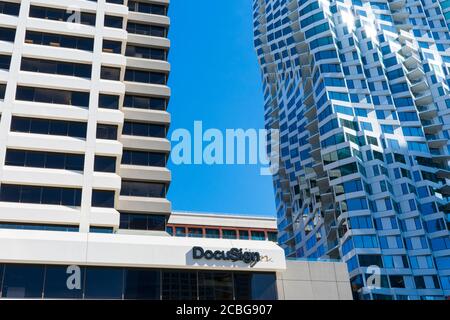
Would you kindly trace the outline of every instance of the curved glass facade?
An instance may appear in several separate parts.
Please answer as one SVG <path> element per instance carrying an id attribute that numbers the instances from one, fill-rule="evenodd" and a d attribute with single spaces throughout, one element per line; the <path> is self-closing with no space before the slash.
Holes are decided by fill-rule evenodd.
<path id="1" fill-rule="evenodd" d="M 278 216 L 279 240 L 288 257 L 327 258 L 341 259 L 347 262 L 356 299 L 441 299 L 450 296 L 449 171 L 450 99 L 450 57 L 448 53 L 450 34 L 448 1 L 422 0 L 390 1 L 330 0 L 253 0 L 254 43 L 261 68 L 265 102 L 265 119 L 266 129 L 280 129 L 280 169 L 274 178 Z M 382 284 L 371 290 L 367 278 L 375 269 L 380 275 Z"/>

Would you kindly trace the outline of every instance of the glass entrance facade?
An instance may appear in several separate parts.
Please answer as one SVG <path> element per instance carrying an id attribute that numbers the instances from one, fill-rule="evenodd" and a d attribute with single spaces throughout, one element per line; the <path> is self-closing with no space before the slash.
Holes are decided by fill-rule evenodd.
<path id="1" fill-rule="evenodd" d="M 74 269 L 68 266 L 56 265 L 34 265 L 0 264 L 0 298 L 35 299 L 103 299 L 136 300 L 277 300 L 276 281 L 276 273 L 182 270 L 99 267 L 80 267 L 79 273 L 73 271 Z"/>

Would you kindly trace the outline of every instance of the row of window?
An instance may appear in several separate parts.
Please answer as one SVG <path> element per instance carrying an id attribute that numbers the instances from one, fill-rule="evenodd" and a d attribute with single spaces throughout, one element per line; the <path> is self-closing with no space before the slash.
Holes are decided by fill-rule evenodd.
<path id="1" fill-rule="evenodd" d="M 30 7 L 30 17 L 42 18 L 46 19 L 62 21 L 68 21 L 71 15 L 71 13 L 67 10 L 43 7 L 32 5 Z M 128 5 L 129 11 L 150 14 L 167 16 L 167 6 L 159 4 L 141 2 L 139 1 L 133 1 L 129 0 Z M 20 3 L 16 3 L 3 1 L 0 1 L 0 14 L 18 16 L 20 9 Z M 88 25 L 95 25 L 95 14 L 81 12 L 80 21 L 73 21 L 75 22 Z M 106 3 L 110 3 L 124 5 L 124 0 L 106 0 Z M 93 0 L 88 0 L 91 1 L 97 1 Z"/>
<path id="2" fill-rule="evenodd" d="M 79 11 L 75 19 L 73 17 L 74 14 L 72 10 L 68 9 L 61 9 L 30 5 L 29 17 L 33 18 L 37 18 L 56 21 L 69 22 L 78 23 L 91 26 L 95 26 L 96 20 L 96 16 L 94 13 L 80 12 Z M 105 20 L 106 20 L 108 16 L 105 16 Z"/>
<path id="3" fill-rule="evenodd" d="M 267 240 L 277 242 L 277 232 L 271 231 L 240 229 L 241 230 L 229 229 L 224 229 L 212 227 L 206 227 L 186 226 L 172 225 L 167 227 L 166 231 L 173 236 L 182 237 L 214 238 L 232 239 L 250 240 L 260 240 L 262 241 Z"/>
<path id="4" fill-rule="evenodd" d="M 49 152 L 44 152 L 21 150 L 7 149 L 5 163 L 5 165 L 12 166 L 29 167 L 42 168 L 61 169 L 79 171 L 84 171 L 84 155 Z"/>
<path id="5" fill-rule="evenodd" d="M 31 224 L 16 224 L 0 223 L 0 229 L 28 230 L 43 231 L 48 231 L 71 232 L 78 232 L 79 230 L 78 226 L 60 225 L 53 225 Z M 91 233 L 112 233 L 115 231 L 110 227 L 106 227 L 90 226 L 89 231 Z"/>
<path id="6" fill-rule="evenodd" d="M 126 48 L 125 55 L 129 57 L 167 61 L 168 55 L 167 49 L 151 47 L 147 46 L 140 46 L 131 44 L 127 44 Z M 107 40 L 103 39 L 103 46 L 102 51 L 107 53 L 122 54 L 122 42 L 118 41 Z"/>
<path id="7" fill-rule="evenodd" d="M 60 9 L 31 5 L 29 16 L 33 18 L 38 18 L 42 19 L 67 22 L 78 23 L 90 26 L 95 26 L 96 22 L 96 15 L 93 13 L 81 12 L 73 19 L 73 11 L 66 9 Z M 166 7 L 161 5 L 152 4 L 134 1 L 130 1 L 128 5 L 131 11 L 134 11 L 143 13 L 165 15 L 166 13 Z M 104 20 L 104 26 L 107 27 L 123 29 L 123 18 L 118 16 L 105 15 Z"/>
<path id="8" fill-rule="evenodd" d="M 166 231 L 167 216 L 163 215 L 145 214 L 124 212 L 120 212 L 120 229 L 129 230 L 159 231 Z"/>
<path id="9" fill-rule="evenodd" d="M 19 203 L 42 204 L 54 205 L 73 206 L 81 206 L 81 189 L 53 187 L 31 186 L 18 185 L 0 184 L 0 201 Z"/>
<path id="10" fill-rule="evenodd" d="M 165 167 L 167 160 L 167 153 L 150 152 L 130 150 L 123 150 L 122 163 L 127 165 L 148 166 Z"/>
<path id="11" fill-rule="evenodd" d="M 119 268 L 105 267 L 83 267 L 79 269 L 81 278 L 80 289 L 67 287 L 69 276 L 73 275 L 75 271 L 70 266 L 54 265 L 20 265 L 8 264 L 0 266 L 0 285 L 1 297 L 6 298 L 89 299 L 175 300 L 273 300 L 277 299 L 276 282 L 276 277 L 274 273 L 251 272 L 223 272 L 158 269 Z"/>
<path id="12" fill-rule="evenodd" d="M 43 204 L 54 205 L 73 206 L 77 207 L 81 205 L 81 189 L 75 188 L 49 187 L 3 184 L 0 187 L 0 201 L 20 203 Z M 127 196 L 164 198 L 166 196 L 167 186 L 162 183 L 143 182 L 131 181 L 122 181 L 121 195 Z M 115 191 L 93 190 L 92 195 L 92 206 L 97 207 L 114 208 Z"/>
<path id="13" fill-rule="evenodd" d="M 90 94 L 87 92 L 72 91 L 55 89 L 39 88 L 32 87 L 18 86 L 16 92 L 16 100 L 23 101 L 38 102 L 43 103 L 58 104 L 89 108 L 89 100 Z"/>
<path id="14" fill-rule="evenodd" d="M 125 81 L 144 83 L 157 84 L 164 85 L 166 84 L 168 79 L 168 75 L 165 73 L 156 72 L 130 69 L 127 68 L 125 74 Z"/>
<path id="15" fill-rule="evenodd" d="M 149 36 L 160 37 L 165 38 L 167 37 L 167 33 L 168 31 L 166 27 L 154 25 L 138 23 L 134 22 L 128 22 L 127 25 L 127 32 L 134 34 Z"/>
<path id="16" fill-rule="evenodd" d="M 148 182 L 123 180 L 120 194 L 123 196 L 144 197 L 161 198 L 165 198 L 167 190 L 167 185 L 163 183 Z"/>
<path id="17" fill-rule="evenodd" d="M 142 2 L 138 1 L 130 1 L 132 0 L 128 1 L 128 5 L 129 11 L 142 13 L 158 15 L 163 15 L 163 16 L 167 15 L 167 6 L 162 5 L 158 4 Z"/>
<path id="18" fill-rule="evenodd" d="M 84 170 L 84 155 L 63 153 L 21 150 L 7 149 L 6 156 L 5 165 L 11 166 L 28 167 L 82 171 Z M 166 167 L 167 154 L 161 153 L 124 150 L 122 160 L 122 164 L 136 165 L 141 166 L 147 166 Z M 100 156 L 95 156 L 94 171 L 99 172 L 116 172 L 116 157 Z"/>
<path id="19" fill-rule="evenodd" d="M 90 64 L 71 63 L 69 62 L 55 61 L 40 59 L 27 58 L 23 57 L 21 64 L 21 70 L 24 71 L 44 73 L 71 76 L 90 79 L 91 75 L 92 68 Z"/>
<path id="20" fill-rule="evenodd" d="M 77 188 L 48 187 L 2 184 L 0 187 L 0 201 L 6 202 L 21 203 L 35 204 L 58 205 L 74 207 L 78 207 L 81 206 L 81 198 L 82 190 Z M 114 208 L 114 200 L 115 194 L 113 191 L 93 190 L 92 193 L 92 207 Z"/>
<path id="21" fill-rule="evenodd" d="M 91 65 L 75 63 L 51 61 L 42 59 L 22 58 L 21 70 L 25 71 L 52 74 L 71 76 L 91 79 Z M 166 73 L 154 72 L 130 69 L 126 69 L 125 76 L 125 80 L 127 81 L 166 85 L 168 77 Z M 121 72 L 120 68 L 113 67 L 101 66 L 100 78 L 106 80 L 121 81 Z M 10 58 L 6 57 L 0 60 L 0 68 L 3 65 L 9 68 Z M 52 90 L 53 94 L 57 95 L 58 90 Z M 53 98 L 51 97 L 43 97 L 49 100 Z M 84 93 L 88 97 L 88 93 Z"/>
<path id="22" fill-rule="evenodd" d="M 73 188 L 52 187 L 32 186 L 18 185 L 2 184 L 0 187 L 0 201 L 9 202 L 22 203 L 41 204 L 71 206 L 81 206 L 81 189 Z M 163 198 L 166 196 L 167 186 L 162 183 L 143 182 L 131 181 L 122 181 L 121 195 L 139 197 L 150 197 Z M 115 191 L 93 190 L 92 195 L 92 200 L 91 205 L 95 207 L 114 208 Z"/>
<path id="23" fill-rule="evenodd" d="M 94 39 L 86 37 L 64 35 L 45 32 L 33 31 L 27 30 L 24 43 L 74 49 L 92 52 L 94 47 Z M 163 60 L 167 60 L 167 51 L 163 49 L 144 47 L 132 45 L 128 45 L 126 51 L 128 56 L 151 59 Z M 103 39 L 103 50 L 104 52 L 121 54 L 122 50 L 122 42 L 109 40 Z M 0 28 L 0 40 L 11 42 L 14 42 L 15 36 L 15 30 L 10 28 Z M 153 35 L 156 36 L 162 36 L 165 32 Z M 143 30 L 140 34 L 146 34 Z"/>
<path id="24" fill-rule="evenodd" d="M 13 116 L 11 122 L 11 131 L 16 132 L 51 135 L 65 136 L 77 138 L 86 138 L 87 124 L 82 122 L 66 121 L 47 119 L 28 118 Z M 167 130 L 167 126 L 161 125 L 131 122 L 125 122 L 123 132 L 124 135 L 165 138 Z M 117 140 L 117 126 L 104 124 L 97 124 L 97 138 L 100 139 Z"/>
<path id="25" fill-rule="evenodd" d="M 18 16 L 19 15 L 20 7 L 20 3 L 16 3 L 3 1 L 0 1 L 0 14 L 10 15 L 14 16 Z"/>
<path id="26" fill-rule="evenodd" d="M 26 230 L 45 231 L 71 232 L 76 232 L 80 231 L 78 226 L 70 225 L 57 225 L 35 224 L 20 224 L 5 222 L 0 222 L 0 229 Z"/>
<path id="27" fill-rule="evenodd" d="M 167 59 L 167 50 L 161 49 L 159 48 L 145 47 L 133 45 L 127 45 L 126 50 L 126 56 L 138 58 L 149 59 L 166 61 Z"/>
<path id="28" fill-rule="evenodd" d="M 16 92 L 16 100 L 24 101 L 70 105 L 84 107 L 89 107 L 89 93 L 61 90 L 18 86 Z M 124 99 L 124 107 L 129 108 L 134 108 L 148 110 L 165 110 L 167 107 L 167 99 L 154 97 L 133 95 L 126 95 Z M 100 94 L 99 96 L 98 107 L 108 109 L 119 109 L 119 96 L 106 94 Z M 6 84 L 0 84 L 0 99 L 4 99 L 6 88 Z M 1 55 L 0 57 L 0 69 L 1 67 Z"/>

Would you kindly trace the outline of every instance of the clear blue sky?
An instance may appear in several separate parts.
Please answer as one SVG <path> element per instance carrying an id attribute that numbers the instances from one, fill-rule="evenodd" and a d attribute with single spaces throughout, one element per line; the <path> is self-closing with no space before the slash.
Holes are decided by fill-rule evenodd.
<path id="1" fill-rule="evenodd" d="M 172 68 L 169 83 L 172 89 L 172 97 L 169 107 L 172 117 L 171 133 L 175 128 L 186 128 L 193 131 L 193 121 L 202 120 L 204 128 L 216 128 L 222 130 L 229 128 L 263 128 L 263 101 L 259 68 L 253 48 L 252 29 L 252 0 L 171 0 L 169 13 L 171 20 L 171 27 L 169 35 L 172 45 L 169 57 Z M 275 212 L 272 177 L 259 175 L 260 166 L 254 165 L 177 165 L 169 163 L 173 178 L 168 197 L 172 202 L 174 210 L 182 210 L 267 215 L 273 216 Z"/>

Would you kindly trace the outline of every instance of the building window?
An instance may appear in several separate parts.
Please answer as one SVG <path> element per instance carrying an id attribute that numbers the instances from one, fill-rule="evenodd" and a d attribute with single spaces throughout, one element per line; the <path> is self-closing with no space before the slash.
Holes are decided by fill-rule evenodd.
<path id="1" fill-rule="evenodd" d="M 85 296 L 84 295 L 85 299 L 122 299 L 123 283 L 123 268 L 109 268 L 103 267 L 99 268 L 93 267 L 86 267 L 86 273 L 85 288 L 84 292 Z"/>
<path id="2" fill-rule="evenodd" d="M 123 27 L 123 18 L 121 17 L 105 15 L 104 24 L 105 27 L 108 27 L 122 29 Z"/>
<path id="3" fill-rule="evenodd" d="M 139 23 L 132 22 L 128 22 L 127 27 L 127 32 L 131 33 L 132 34 L 136 34 L 149 36 L 160 37 L 165 38 L 167 35 L 167 28 L 161 26 L 151 25 Z"/>
<path id="4" fill-rule="evenodd" d="M 110 67 L 102 66 L 101 69 L 101 79 L 105 80 L 120 81 L 120 68 Z"/>
<path id="5" fill-rule="evenodd" d="M 227 230 L 223 229 L 222 232 L 222 237 L 225 239 L 237 239 L 237 234 L 236 230 Z"/>
<path id="6" fill-rule="evenodd" d="M 10 15 L 15 16 L 19 16 L 20 7 L 20 3 L 14 3 L 10 2 L 0 1 L 0 14 Z"/>
<path id="7" fill-rule="evenodd" d="M 166 85 L 167 79 L 167 74 L 158 72 L 146 71 L 131 69 L 126 69 L 125 76 L 125 81 L 144 83 L 153 84 Z"/>
<path id="8" fill-rule="evenodd" d="M 69 10 L 43 7 L 32 5 L 31 4 L 29 16 L 32 18 L 38 18 L 42 19 L 59 21 L 64 22 L 73 22 L 70 19 L 73 13 Z M 78 22 L 82 24 L 91 26 L 95 26 L 96 19 L 96 15 L 92 13 L 80 12 L 80 21 L 74 20 L 73 23 L 78 23 Z"/>
<path id="9" fill-rule="evenodd" d="M 106 94 L 100 94 L 99 97 L 98 107 L 100 108 L 107 109 L 111 109 L 118 110 L 119 108 L 119 96 Z"/>
<path id="10" fill-rule="evenodd" d="M 163 5 L 142 2 L 136 1 L 130 1 L 132 0 L 128 1 L 128 7 L 131 12 L 137 12 L 149 14 L 162 15 L 167 15 L 167 7 Z"/>
<path id="11" fill-rule="evenodd" d="M 127 108 L 133 108 L 149 110 L 158 110 L 165 111 L 167 107 L 167 99 L 163 98 L 150 97 L 146 96 L 140 96 L 127 94 L 125 97 L 123 106 Z"/>
<path id="12" fill-rule="evenodd" d="M 138 58 L 149 59 L 166 61 L 167 59 L 167 51 L 163 49 L 147 47 L 145 47 L 134 45 L 127 45 L 126 50 L 126 56 Z"/>
<path id="13" fill-rule="evenodd" d="M 147 197 L 164 198 L 166 195 L 166 185 L 163 183 L 141 182 L 139 181 L 129 181 L 123 180 L 122 182 L 121 195 L 124 196 L 143 197 Z"/>
<path id="14" fill-rule="evenodd" d="M 92 192 L 92 204 L 91 202 L 92 207 L 110 208 L 114 208 L 115 193 L 114 191 L 94 190 Z"/>
<path id="15" fill-rule="evenodd" d="M 48 46 L 68 48 L 92 52 L 93 48 L 94 40 L 91 38 L 79 37 L 39 32 L 31 31 L 26 32 L 25 42 L 29 44 L 43 45 Z M 2 33 L 0 29 L 0 35 Z"/>
<path id="16" fill-rule="evenodd" d="M 124 299 L 141 300 L 160 300 L 161 284 L 161 274 L 159 270 L 137 269 L 125 269 L 124 290 Z"/>
<path id="17" fill-rule="evenodd" d="M 166 126 L 157 124 L 153 124 L 133 122 L 125 121 L 123 129 L 123 134 L 126 135 L 148 137 L 165 138 L 166 136 L 167 130 Z"/>
<path id="18" fill-rule="evenodd" d="M 166 232 L 171 236 L 173 236 L 173 227 L 169 226 L 167 227 L 166 228 Z"/>
<path id="19" fill-rule="evenodd" d="M 6 156 L 5 165 L 10 166 L 29 167 L 53 169 L 58 169 L 78 171 L 84 171 L 84 155 L 71 154 L 47 152 L 28 151 L 24 150 L 7 149 Z"/>
<path id="20" fill-rule="evenodd" d="M 232 273 L 228 272 L 198 272 L 199 300 L 233 300 L 233 278 Z"/>
<path id="21" fill-rule="evenodd" d="M 214 229 L 209 228 L 205 229 L 205 232 L 206 238 L 220 238 L 220 233 L 219 229 Z"/>
<path id="22" fill-rule="evenodd" d="M 90 226 L 89 231 L 91 233 L 97 233 L 110 234 L 114 233 L 114 229 L 111 227 L 104 227 L 94 226 Z"/>
<path id="23" fill-rule="evenodd" d="M 404 277 L 402 276 L 396 275 L 392 275 L 388 277 L 391 285 L 391 288 L 405 288 L 405 286 Z"/>
<path id="24" fill-rule="evenodd" d="M 64 225 L 55 225 L 35 224 L 23 223 L 21 224 L 0 222 L 0 229 L 4 229 L 27 230 L 37 230 L 48 231 L 71 232 L 78 232 L 79 230 L 78 226 Z"/>
<path id="25" fill-rule="evenodd" d="M 80 289 L 69 290 L 67 285 L 68 273 L 68 267 L 64 266 L 57 266 L 47 265 L 45 275 L 44 294 L 44 298 L 53 299 L 82 299 L 82 288 L 84 288 L 84 280 L 85 268 L 80 268 Z"/>
<path id="26" fill-rule="evenodd" d="M 125 213 L 121 212 L 120 217 L 120 229 L 131 230 L 138 230 L 165 231 L 166 229 L 167 217 L 163 215 L 144 214 L 134 213 Z"/>
<path id="27" fill-rule="evenodd" d="M 0 69 L 7 70 L 11 69 L 10 68 L 11 56 L 7 55 L 0 55 Z"/>
<path id="28" fill-rule="evenodd" d="M 61 75 L 77 77 L 88 79 L 92 78 L 91 77 L 91 73 L 92 69 L 91 65 L 85 64 L 56 61 L 40 59 L 28 58 L 23 57 L 21 63 L 21 70 L 24 71 L 42 73 Z"/>
<path id="29" fill-rule="evenodd" d="M 273 273 L 261 273 L 234 273 L 234 284 L 235 300 L 277 300 L 276 277 Z"/>
<path id="30" fill-rule="evenodd" d="M 267 235 L 268 235 L 268 239 L 269 241 L 278 242 L 278 236 L 277 232 L 268 232 Z"/>
<path id="31" fill-rule="evenodd" d="M 95 157 L 94 166 L 94 171 L 96 172 L 100 172 L 115 173 L 116 171 L 116 165 L 117 159 L 116 157 L 100 156 L 96 155 Z"/>
<path id="32" fill-rule="evenodd" d="M 186 228 L 184 227 L 176 227 L 175 230 L 175 236 L 180 237 L 185 237 L 186 235 Z"/>
<path id="33" fill-rule="evenodd" d="M 117 140 L 117 130 L 118 130 L 117 126 L 113 125 L 101 124 L 97 124 L 97 133 L 96 135 L 97 139 L 116 140 Z"/>
<path id="34" fill-rule="evenodd" d="M 203 230 L 200 228 L 189 227 L 188 230 L 188 237 L 201 238 L 203 237 Z"/>
<path id="35" fill-rule="evenodd" d="M 164 167 L 166 166 L 167 154 L 163 153 L 150 152 L 136 151 L 128 150 L 124 150 L 122 158 L 122 164 L 128 165 L 145 166 Z"/>
<path id="36" fill-rule="evenodd" d="M 16 132 L 53 135 L 73 137 L 76 138 L 86 138 L 87 123 L 65 121 L 53 120 L 48 120 L 32 118 L 25 118 L 13 116 L 11 123 L 11 131 Z"/>
<path id="37" fill-rule="evenodd" d="M 5 96 L 6 88 L 6 84 L 1 84 L 0 82 L 0 100 L 4 100 Z"/>
<path id="38" fill-rule="evenodd" d="M 6 265 L 3 278 L 2 297 L 9 298 L 41 298 L 42 296 L 44 277 L 44 266 L 30 265 L 12 265 Z"/>
<path id="39" fill-rule="evenodd" d="M 414 279 L 415 285 L 417 290 L 418 289 L 426 289 L 425 280 L 424 282 L 424 277 L 422 276 L 415 276 Z"/>
<path id="40" fill-rule="evenodd" d="M 15 38 L 16 31 L 15 29 L 0 27 L 0 41 L 13 42 L 14 42 Z"/>
<path id="41" fill-rule="evenodd" d="M 249 238 L 249 231 L 247 230 L 239 230 L 239 239 L 244 240 L 249 240 L 250 236 Z"/>
<path id="42" fill-rule="evenodd" d="M 265 234 L 264 231 L 251 231 L 251 234 L 252 240 L 266 240 Z"/>
<path id="43" fill-rule="evenodd" d="M 0 201 L 8 202 L 52 205 L 73 206 L 81 206 L 81 189 L 68 188 L 50 187 L 34 186 L 18 185 L 2 184 L 0 187 Z"/>
<path id="44" fill-rule="evenodd" d="M 62 90 L 52 89 L 36 88 L 30 87 L 18 86 L 16 93 L 16 100 L 34 102 L 66 105 L 89 108 L 89 93 L 85 92 L 81 92 Z"/>
<path id="45" fill-rule="evenodd" d="M 103 43 L 102 51 L 106 53 L 121 54 L 122 52 L 122 42 L 118 41 L 108 40 L 106 40 L 104 38 Z"/>
<path id="46" fill-rule="evenodd" d="M 191 271 L 174 271 L 162 270 L 162 300 L 198 300 L 197 281 L 197 272 Z"/>

